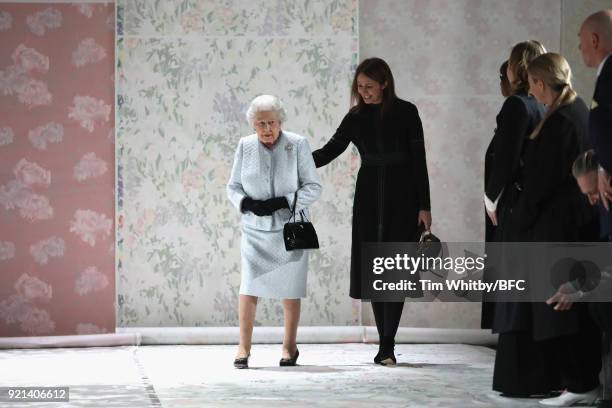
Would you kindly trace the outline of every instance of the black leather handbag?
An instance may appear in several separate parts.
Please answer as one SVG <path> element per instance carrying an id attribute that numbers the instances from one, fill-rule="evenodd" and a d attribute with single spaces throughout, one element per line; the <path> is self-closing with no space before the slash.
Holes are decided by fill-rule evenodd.
<path id="1" fill-rule="evenodd" d="M 284 225 L 283 232 L 285 247 L 287 251 L 302 249 L 319 249 L 319 244 L 317 235 L 312 223 L 307 220 L 303 210 L 300 211 L 301 222 L 296 220 L 296 213 L 297 193 L 296 191 L 292 211 L 292 215 L 287 223 Z"/>
<path id="2" fill-rule="evenodd" d="M 442 245 L 440 239 L 428 230 L 424 228 L 423 224 L 419 224 L 419 230 L 420 236 L 417 245 L 417 255 L 421 256 L 430 257 L 435 257 L 439 256 L 442 250 Z"/>

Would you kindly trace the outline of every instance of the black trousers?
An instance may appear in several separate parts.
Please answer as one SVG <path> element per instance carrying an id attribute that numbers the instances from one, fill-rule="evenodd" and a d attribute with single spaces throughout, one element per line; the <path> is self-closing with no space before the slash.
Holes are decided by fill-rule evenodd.
<path id="1" fill-rule="evenodd" d="M 508 332 L 499 334 L 493 374 L 493 390 L 500 392 L 510 397 L 527 397 L 537 395 L 547 395 L 552 391 L 561 389 L 559 373 L 549 350 L 538 342 L 534 342 L 531 331 L 518 331 L 516 332 Z"/>
<path id="2" fill-rule="evenodd" d="M 391 339 L 395 338 L 399 325 L 404 305 L 404 302 L 375 302 L 371 302 L 378 333 L 381 342 L 381 344 L 384 338 Z"/>
<path id="3" fill-rule="evenodd" d="M 574 393 L 584 393 L 598 387 L 599 385 L 599 375 L 601 368 L 601 333 L 596 330 L 592 331 L 585 330 L 579 334 L 562 337 L 547 341 L 558 363 L 561 383 L 562 388 Z"/>
<path id="4" fill-rule="evenodd" d="M 599 374 L 601 367 L 601 335 L 596 327 L 586 327 L 578 334 L 559 337 L 543 341 L 534 341 L 532 333 L 528 331 L 501 333 L 499 336 L 494 369 L 493 384 L 493 389 L 509 396 L 524 397 L 539 395 L 545 395 L 552 392 L 566 389 L 574 393 L 584 393 L 599 386 Z"/>

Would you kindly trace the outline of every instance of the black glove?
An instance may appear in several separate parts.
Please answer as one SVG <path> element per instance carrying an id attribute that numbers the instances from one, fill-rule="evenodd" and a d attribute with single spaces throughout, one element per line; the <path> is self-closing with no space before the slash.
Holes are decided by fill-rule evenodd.
<path id="1" fill-rule="evenodd" d="M 280 209 L 286 208 L 290 208 L 287 199 L 284 197 L 276 197 L 263 201 L 263 203 L 264 207 L 269 211 L 270 215 L 274 213 L 276 211 Z"/>
<path id="2" fill-rule="evenodd" d="M 241 205 L 241 210 L 244 212 L 249 211 L 253 213 L 258 216 L 262 216 L 271 215 L 271 212 L 267 209 L 265 205 L 264 206 L 265 201 L 258 200 L 254 200 L 249 197 L 247 197 L 242 200 Z"/>

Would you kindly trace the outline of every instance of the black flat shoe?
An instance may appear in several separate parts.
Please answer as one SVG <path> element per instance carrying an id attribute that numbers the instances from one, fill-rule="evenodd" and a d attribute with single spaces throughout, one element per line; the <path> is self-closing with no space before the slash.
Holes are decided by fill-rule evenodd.
<path id="1" fill-rule="evenodd" d="M 379 364 L 385 366 L 393 366 L 397 365 L 396 358 L 393 351 L 390 352 L 383 355 L 381 355 Z"/>
<path id="2" fill-rule="evenodd" d="M 394 354 L 394 350 L 395 342 L 393 337 L 388 337 L 383 337 L 382 345 L 380 353 L 380 360 L 379 364 L 386 366 L 396 366 L 396 358 Z"/>
<path id="3" fill-rule="evenodd" d="M 299 356 L 299 351 L 297 348 L 295 354 L 293 357 L 289 358 L 281 358 L 280 363 L 279 361 L 279 366 L 283 367 L 286 366 L 296 366 L 296 363 Z"/>
<path id="4" fill-rule="evenodd" d="M 382 345 L 383 344 L 379 344 L 379 348 L 377 353 L 375 357 L 374 358 L 374 362 L 375 364 L 379 364 L 381 363 Z"/>
<path id="5" fill-rule="evenodd" d="M 250 355 L 250 354 L 246 357 L 236 358 L 234 361 L 234 367 L 237 369 L 247 369 L 248 367 L 248 362 Z"/>

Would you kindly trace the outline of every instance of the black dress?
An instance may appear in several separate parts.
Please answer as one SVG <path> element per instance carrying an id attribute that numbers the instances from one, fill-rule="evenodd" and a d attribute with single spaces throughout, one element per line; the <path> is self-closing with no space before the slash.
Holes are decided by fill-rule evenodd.
<path id="1" fill-rule="evenodd" d="M 392 106 L 386 106 L 384 113 L 381 105 L 365 105 L 361 108 L 355 107 L 345 116 L 333 137 L 321 148 L 313 152 L 313 158 L 317 167 L 324 166 L 341 154 L 351 142 L 356 146 L 361 157 L 361 166 L 359 170 L 356 183 L 353 208 L 350 286 L 350 297 L 357 299 L 362 299 L 361 283 L 360 250 L 361 242 L 404 242 L 415 241 L 417 237 L 417 220 L 419 210 L 430 210 L 430 195 L 422 125 L 416 106 L 404 100 L 396 99 Z"/>

